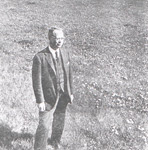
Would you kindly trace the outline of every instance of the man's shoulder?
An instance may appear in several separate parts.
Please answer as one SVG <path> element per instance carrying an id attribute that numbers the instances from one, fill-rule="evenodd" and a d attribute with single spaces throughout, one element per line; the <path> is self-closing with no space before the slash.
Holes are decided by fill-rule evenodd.
<path id="1" fill-rule="evenodd" d="M 46 48 L 42 50 L 35 54 L 35 56 L 37 56 L 41 57 L 45 55 L 47 52 L 48 54 L 48 47 L 46 47 Z"/>

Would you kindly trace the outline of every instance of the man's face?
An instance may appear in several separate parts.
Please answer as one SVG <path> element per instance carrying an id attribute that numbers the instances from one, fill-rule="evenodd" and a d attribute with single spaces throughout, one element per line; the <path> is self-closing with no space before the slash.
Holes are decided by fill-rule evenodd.
<path id="1" fill-rule="evenodd" d="M 55 30 L 52 37 L 50 37 L 49 41 L 50 39 L 50 44 L 51 48 L 53 48 L 55 50 L 62 47 L 63 43 L 64 43 L 64 39 L 65 39 L 63 31 L 59 30 Z"/>

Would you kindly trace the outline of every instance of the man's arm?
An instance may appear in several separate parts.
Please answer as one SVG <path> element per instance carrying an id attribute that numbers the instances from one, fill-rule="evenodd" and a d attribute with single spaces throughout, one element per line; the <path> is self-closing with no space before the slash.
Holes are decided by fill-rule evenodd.
<path id="1" fill-rule="evenodd" d="M 73 76 L 71 63 L 70 54 L 69 55 L 69 81 L 71 93 L 71 95 L 70 100 L 72 104 L 74 98 L 73 93 Z"/>
<path id="2" fill-rule="evenodd" d="M 44 102 L 44 98 L 42 88 L 41 73 L 41 61 L 39 57 L 40 56 L 35 55 L 35 57 L 33 59 L 32 74 L 32 76 L 33 88 L 36 99 L 37 104 L 38 103 L 40 103 Z"/>

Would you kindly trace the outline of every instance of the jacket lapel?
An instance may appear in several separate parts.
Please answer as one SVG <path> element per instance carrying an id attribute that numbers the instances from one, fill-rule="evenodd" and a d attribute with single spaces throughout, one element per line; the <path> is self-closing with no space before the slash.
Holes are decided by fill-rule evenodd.
<path id="1" fill-rule="evenodd" d="M 64 68 L 66 72 L 67 75 L 67 73 L 66 61 L 67 59 L 66 52 L 64 50 L 60 50 L 61 55 L 63 63 Z"/>
<path id="2" fill-rule="evenodd" d="M 46 56 L 46 59 L 49 64 L 54 72 L 56 76 L 56 72 L 54 64 L 53 59 L 51 52 L 50 53 L 48 46 L 46 49 L 46 54 L 45 52 Z M 67 75 L 67 68 L 66 65 L 67 67 L 66 63 L 69 63 L 67 59 L 68 59 L 67 56 L 67 54 L 65 50 L 60 50 L 60 53 L 62 58 L 64 69 L 66 72 Z"/>
<path id="3" fill-rule="evenodd" d="M 55 65 L 54 67 L 54 65 L 52 56 L 51 51 L 50 53 L 48 46 L 46 49 L 46 59 L 49 64 L 56 75 Z"/>

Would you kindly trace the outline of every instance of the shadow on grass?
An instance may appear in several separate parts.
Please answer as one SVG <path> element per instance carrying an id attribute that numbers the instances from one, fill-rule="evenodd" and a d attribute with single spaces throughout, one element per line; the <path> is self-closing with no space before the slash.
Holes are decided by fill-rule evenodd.
<path id="1" fill-rule="evenodd" d="M 32 141 L 33 139 L 33 135 L 29 133 L 21 133 L 13 132 L 12 130 L 8 125 L 4 124 L 0 124 L 0 146 L 2 147 L 6 147 L 4 148 L 11 149 L 9 148 L 13 147 L 13 142 L 18 141 L 16 140 L 21 140 Z"/>

